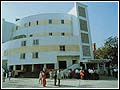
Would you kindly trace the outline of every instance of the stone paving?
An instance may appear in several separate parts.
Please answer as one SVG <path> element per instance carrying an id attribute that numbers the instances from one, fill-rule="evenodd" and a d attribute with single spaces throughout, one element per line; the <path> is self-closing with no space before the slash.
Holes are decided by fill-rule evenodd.
<path id="1" fill-rule="evenodd" d="M 86 88 L 90 89 L 93 88 L 91 89 L 96 88 L 94 89 L 99 88 L 108 88 L 112 89 L 111 88 L 115 89 L 116 87 L 118 90 L 118 81 L 117 79 L 113 80 L 88 80 L 72 79 L 62 79 L 61 81 L 61 85 L 60 87 L 58 86 L 54 86 L 54 80 L 52 79 L 53 80 L 49 79 L 45 79 L 47 80 L 47 84 L 46 87 L 44 87 L 40 84 L 39 83 L 37 78 L 11 78 L 10 82 L 8 78 L 5 80 L 5 82 L 0 81 L 2 82 L 2 88 L 5 89 L 11 89 L 11 88 L 13 89 L 20 88 L 18 89 L 22 88 L 26 89 L 31 88 L 38 89 L 42 88 L 40 89 L 47 88 L 54 88 L 52 89 L 56 88 L 65 88 L 63 89 L 68 88 L 75 88 L 77 89 Z"/>

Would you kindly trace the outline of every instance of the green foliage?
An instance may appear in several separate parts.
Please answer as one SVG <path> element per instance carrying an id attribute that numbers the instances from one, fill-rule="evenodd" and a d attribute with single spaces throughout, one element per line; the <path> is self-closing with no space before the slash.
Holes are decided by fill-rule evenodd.
<path id="1" fill-rule="evenodd" d="M 98 48 L 94 54 L 94 58 L 99 59 L 101 58 L 106 59 L 111 59 L 113 64 L 117 64 L 118 62 L 118 38 L 116 37 L 111 37 L 113 36 L 110 37 L 107 39 L 106 40 L 103 47 Z"/>

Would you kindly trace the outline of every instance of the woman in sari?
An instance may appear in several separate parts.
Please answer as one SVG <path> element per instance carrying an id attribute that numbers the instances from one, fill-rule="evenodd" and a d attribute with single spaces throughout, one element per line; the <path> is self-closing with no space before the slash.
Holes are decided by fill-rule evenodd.
<path id="1" fill-rule="evenodd" d="M 46 74 L 43 70 L 42 75 L 42 81 L 43 87 L 46 87 Z"/>

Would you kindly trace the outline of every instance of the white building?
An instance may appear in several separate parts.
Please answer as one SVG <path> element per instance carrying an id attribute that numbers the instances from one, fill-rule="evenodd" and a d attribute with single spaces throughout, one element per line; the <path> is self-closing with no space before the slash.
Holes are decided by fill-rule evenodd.
<path id="1" fill-rule="evenodd" d="M 2 49 L 3 55 L 2 60 L 7 60 L 9 69 L 17 71 L 20 72 L 26 71 L 24 72 L 33 72 L 42 70 L 43 68 L 44 67 L 48 69 L 64 69 L 76 63 L 84 62 L 85 65 L 87 63 L 83 61 L 92 60 L 93 60 L 92 42 L 91 38 L 89 22 L 88 15 L 87 6 L 80 3 L 75 3 L 75 6 L 71 9 L 69 13 L 63 14 L 65 13 L 49 13 L 34 15 L 22 18 L 17 20 L 15 24 L 14 29 L 10 30 L 9 29 L 5 32 L 9 32 L 12 36 L 12 39 L 6 40 L 5 41 L 2 45 Z M 6 33 L 3 33 L 2 37 L 4 37 L 4 35 L 7 39 L 9 35 L 6 35 Z"/>

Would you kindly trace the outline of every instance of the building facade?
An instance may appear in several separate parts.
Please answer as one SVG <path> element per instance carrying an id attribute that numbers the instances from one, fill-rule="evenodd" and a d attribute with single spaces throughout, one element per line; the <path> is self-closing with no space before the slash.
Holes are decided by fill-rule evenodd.
<path id="1" fill-rule="evenodd" d="M 9 69 L 12 70 L 19 72 L 24 72 L 22 71 L 29 72 L 36 72 L 42 70 L 43 68 L 50 69 L 64 69 L 74 64 L 78 64 L 83 61 L 84 65 L 88 59 L 93 60 L 92 40 L 91 39 L 90 29 L 88 15 L 87 6 L 80 3 L 75 3 L 74 7 L 67 13 L 66 14 L 62 13 L 49 13 L 34 15 L 26 17 L 19 19 L 17 19 L 14 28 L 8 32 L 12 33 L 12 39 L 10 39 L 2 43 L 2 49 L 3 55 L 2 60 L 6 59 L 7 60 Z"/>

